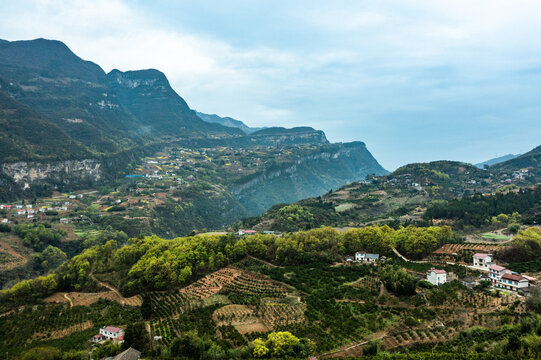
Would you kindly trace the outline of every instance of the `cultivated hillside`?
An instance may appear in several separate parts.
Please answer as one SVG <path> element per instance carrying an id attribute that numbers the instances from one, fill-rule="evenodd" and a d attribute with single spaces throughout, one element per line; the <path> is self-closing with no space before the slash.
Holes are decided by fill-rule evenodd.
<path id="1" fill-rule="evenodd" d="M 79 58 L 64 44 L 58 41 L 38 39 L 30 41 L 0 41 L 0 110 L 3 115 L 0 139 L 7 149 L 0 157 L 1 181 L 11 190 L 1 193 L 1 199 L 11 200 L 24 196 L 44 195 L 53 190 L 68 191 L 79 188 L 91 188 L 116 182 L 126 174 L 137 172 L 145 158 L 160 153 L 175 153 L 174 149 L 184 149 L 202 156 L 196 163 L 193 158 L 183 163 L 177 162 L 165 172 L 160 166 L 145 174 L 172 180 L 169 191 L 182 193 L 183 197 L 166 198 L 165 204 L 148 210 L 158 225 L 168 213 L 172 220 L 183 222 L 187 226 L 160 225 L 158 232 L 166 236 L 185 234 L 195 228 L 215 228 L 225 226 L 247 215 L 258 215 L 276 203 L 297 201 L 303 198 L 321 195 L 330 189 L 372 174 L 381 175 L 386 173 L 362 143 L 330 144 L 322 131 L 307 127 L 250 129 L 231 119 L 223 118 L 219 121 L 204 121 L 191 109 L 183 98 L 172 89 L 164 73 L 154 69 L 122 72 L 114 69 L 108 75 L 96 64 Z M 240 164 L 220 155 L 224 153 L 241 154 Z M 221 157 L 220 163 L 214 162 L 206 153 Z M 149 188 L 163 187 L 165 183 L 156 181 Z M 196 191 L 210 187 L 211 191 Z"/>

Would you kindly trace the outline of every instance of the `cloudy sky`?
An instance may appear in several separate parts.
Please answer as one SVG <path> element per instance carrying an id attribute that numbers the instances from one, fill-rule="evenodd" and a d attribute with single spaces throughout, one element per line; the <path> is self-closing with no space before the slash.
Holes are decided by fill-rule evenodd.
<path id="1" fill-rule="evenodd" d="M 42 37 L 61 40 L 82 58 L 96 62 L 106 71 L 156 68 L 164 72 L 177 92 L 196 110 L 234 117 L 252 126 L 290 126 L 308 125 L 325 131 L 330 141 L 363 140 L 384 167 L 391 170 L 405 163 L 443 159 L 477 162 L 509 153 L 525 152 L 541 143 L 541 0 L 465 0 L 283 1 L 279 0 L 225 1 L 37 0 L 1 1 L 0 38 L 12 40 Z"/>

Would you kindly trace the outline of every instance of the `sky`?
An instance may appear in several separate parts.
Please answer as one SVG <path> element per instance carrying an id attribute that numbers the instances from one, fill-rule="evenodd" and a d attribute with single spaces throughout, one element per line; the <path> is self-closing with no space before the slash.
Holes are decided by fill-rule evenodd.
<path id="1" fill-rule="evenodd" d="M 541 0 L 400 0 L 330 1 L 308 0 L 201 1 L 167 0 L 141 1 L 131 0 L 19 0 L 0 2 L 0 38 L 10 40 L 45 38 L 61 40 L 82 58 L 95 62 L 106 71 L 155 68 L 164 72 L 175 90 L 197 111 L 236 118 L 251 126 L 310 126 L 323 130 L 331 142 L 364 141 L 377 160 L 389 171 L 408 163 L 448 159 L 474 163 L 510 153 L 523 153 L 541 144 Z"/>

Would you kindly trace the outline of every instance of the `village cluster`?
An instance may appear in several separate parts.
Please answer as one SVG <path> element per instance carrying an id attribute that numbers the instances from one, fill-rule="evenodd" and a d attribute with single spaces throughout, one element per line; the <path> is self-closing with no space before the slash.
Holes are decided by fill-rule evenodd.
<path id="1" fill-rule="evenodd" d="M 530 172 L 531 168 L 525 168 L 515 171 L 510 174 L 500 174 L 498 178 L 494 178 L 494 175 L 487 172 L 482 180 L 478 178 L 473 174 L 466 170 L 464 172 L 464 178 L 463 183 L 468 187 L 476 187 L 487 185 L 496 182 L 503 184 L 517 184 L 528 180 L 528 177 L 533 176 Z M 399 174 L 391 176 L 387 175 L 373 177 L 366 180 L 357 181 L 360 184 L 368 184 L 377 183 L 392 187 L 409 188 L 418 191 L 422 191 L 431 184 L 427 177 L 422 183 L 422 184 L 415 181 L 412 174 L 407 173 L 405 174 Z"/>
<path id="2" fill-rule="evenodd" d="M 460 282 L 471 289 L 482 281 L 486 281 L 491 283 L 494 289 L 508 290 L 521 293 L 525 295 L 529 293 L 530 287 L 537 284 L 537 279 L 533 277 L 517 273 L 493 262 L 493 255 L 485 253 L 477 253 L 473 255 L 473 265 L 468 267 L 475 270 L 479 270 L 487 273 L 486 275 L 482 275 L 477 278 L 467 277 Z M 438 269 L 432 269 L 427 272 L 426 280 L 434 285 L 440 285 L 450 280 L 446 271 Z"/>
<path id="3" fill-rule="evenodd" d="M 2 218 L 1 223 L 8 224 L 13 220 L 21 221 L 23 219 L 33 220 L 35 218 L 42 218 L 47 215 L 59 215 L 67 213 L 73 206 L 76 199 L 81 199 L 85 196 L 82 193 L 77 195 L 70 195 L 65 199 L 56 199 L 48 201 L 43 201 L 42 203 L 30 204 L 0 204 L 0 210 L 4 210 L 2 213 L 4 217 Z M 67 223 L 71 220 L 65 217 L 60 217 L 60 223 Z"/>
<path id="4" fill-rule="evenodd" d="M 493 288 L 518 292 L 526 295 L 530 292 L 530 288 L 537 285 L 537 279 L 533 277 L 517 273 L 493 262 L 493 255 L 485 253 L 477 253 L 473 255 L 473 265 L 467 267 L 473 270 L 479 270 L 487 273 L 476 278 L 472 277 L 466 277 L 460 280 L 462 284 L 469 288 L 473 288 L 481 283 L 481 281 L 486 281 L 491 283 Z M 446 270 L 433 268 L 427 271 L 425 280 L 431 284 L 437 286 L 455 280 L 459 280 L 454 273 L 447 273 Z M 386 258 L 377 254 L 368 253 L 363 251 L 359 251 L 352 256 L 347 256 L 343 259 L 348 263 L 376 263 L 385 262 Z"/>

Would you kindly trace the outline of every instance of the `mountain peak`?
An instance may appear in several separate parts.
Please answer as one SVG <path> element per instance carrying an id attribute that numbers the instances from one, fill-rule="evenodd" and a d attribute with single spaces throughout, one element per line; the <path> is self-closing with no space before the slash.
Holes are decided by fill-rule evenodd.
<path id="1" fill-rule="evenodd" d="M 38 72 L 38 75 L 45 77 L 62 75 L 66 77 L 74 78 L 92 82 L 101 82 L 105 76 L 105 72 L 96 64 L 92 62 L 83 60 L 72 52 L 67 45 L 60 41 L 40 38 L 34 40 L 0 41 L 0 64 L 19 67 L 23 68 L 30 72 Z"/>
<path id="2" fill-rule="evenodd" d="M 134 89 L 140 87 L 155 87 L 160 86 L 168 88 L 170 87 L 169 82 L 164 73 L 158 70 L 154 69 L 127 71 L 122 71 L 115 69 L 106 75 L 109 81 L 115 82 L 119 85 Z"/>

